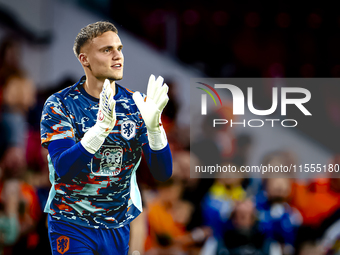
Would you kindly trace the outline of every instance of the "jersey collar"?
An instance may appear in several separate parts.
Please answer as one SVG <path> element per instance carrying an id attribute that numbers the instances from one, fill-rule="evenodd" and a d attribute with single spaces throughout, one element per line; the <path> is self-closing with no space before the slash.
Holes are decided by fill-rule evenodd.
<path id="1" fill-rule="evenodd" d="M 83 85 L 86 80 L 86 76 L 85 75 L 80 78 L 80 79 L 76 84 L 76 86 L 83 95 L 89 99 L 97 103 L 99 103 L 99 98 L 96 98 L 87 93 Z M 114 98 L 115 100 L 118 99 L 119 95 L 121 92 L 119 87 L 117 83 L 115 83 L 115 92 Z"/>

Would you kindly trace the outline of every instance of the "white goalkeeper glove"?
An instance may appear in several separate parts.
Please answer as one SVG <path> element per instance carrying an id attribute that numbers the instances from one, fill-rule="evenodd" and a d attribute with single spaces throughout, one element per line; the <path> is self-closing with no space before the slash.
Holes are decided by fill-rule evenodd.
<path id="1" fill-rule="evenodd" d="M 150 148 L 153 150 L 160 150 L 166 147 L 167 143 L 167 138 L 163 127 L 161 123 L 161 114 L 169 99 L 167 94 L 168 90 L 168 86 L 166 84 L 162 85 L 164 80 L 160 75 L 156 80 L 154 75 L 151 75 L 149 79 L 147 90 L 147 97 L 145 102 L 140 92 L 136 92 L 133 94 L 133 98 L 141 114 L 147 128 L 147 131 Z"/>
<path id="2" fill-rule="evenodd" d="M 102 93 L 100 93 L 99 108 L 97 115 L 97 119 L 96 124 L 89 129 L 85 134 L 81 141 L 82 146 L 89 152 L 94 155 L 99 149 L 103 143 L 105 139 L 112 130 L 114 126 L 116 121 L 115 102 L 114 98 L 114 93 L 111 87 L 110 83 L 108 79 L 106 79 L 103 85 Z"/>

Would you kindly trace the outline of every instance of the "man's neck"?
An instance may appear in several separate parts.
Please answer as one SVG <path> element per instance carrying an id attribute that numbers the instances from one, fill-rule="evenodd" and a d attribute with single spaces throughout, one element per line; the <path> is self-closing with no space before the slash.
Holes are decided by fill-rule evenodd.
<path id="1" fill-rule="evenodd" d="M 83 85 L 86 92 L 90 95 L 94 97 L 99 99 L 100 97 L 100 93 L 101 93 L 104 82 L 104 81 L 99 80 L 94 77 L 92 77 L 86 76 L 86 80 Z M 113 90 L 115 96 L 116 91 L 115 90 L 115 81 L 110 81 L 112 90 Z"/>

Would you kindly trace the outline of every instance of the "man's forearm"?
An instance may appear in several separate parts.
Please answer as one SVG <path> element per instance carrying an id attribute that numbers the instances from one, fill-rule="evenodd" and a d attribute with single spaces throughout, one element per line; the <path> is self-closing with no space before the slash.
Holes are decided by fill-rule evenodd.
<path id="1" fill-rule="evenodd" d="M 54 167 L 58 176 L 62 178 L 64 177 L 72 179 L 90 162 L 94 155 L 86 151 L 80 143 L 76 143 L 72 140 L 68 139 L 64 139 L 62 140 L 57 140 L 51 142 L 48 148 L 51 159 Z M 143 146 L 143 152 L 150 170 L 155 179 L 159 181 L 166 181 L 171 177 L 172 173 L 172 157 L 169 145 L 161 150 L 157 151 L 150 149 L 149 145 L 147 144 Z"/>
<path id="2" fill-rule="evenodd" d="M 163 182 L 167 180 L 171 177 L 172 173 L 172 158 L 171 151 L 168 143 L 166 147 L 160 150 L 156 151 L 152 150 L 149 146 L 149 144 L 144 144 L 143 149 L 144 155 L 150 170 L 154 178 L 158 180 L 159 181 L 163 181 Z"/>
<path id="3" fill-rule="evenodd" d="M 64 177 L 71 179 L 73 178 L 90 162 L 94 155 L 90 153 L 83 147 L 81 143 L 77 143 L 70 139 L 64 139 L 58 140 L 53 141 L 49 144 L 48 149 L 52 162 L 58 176 L 62 178 Z"/>

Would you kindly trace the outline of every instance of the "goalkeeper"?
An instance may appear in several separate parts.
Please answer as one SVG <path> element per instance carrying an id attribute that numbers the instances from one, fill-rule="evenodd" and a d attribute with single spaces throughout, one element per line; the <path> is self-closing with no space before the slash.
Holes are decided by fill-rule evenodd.
<path id="1" fill-rule="evenodd" d="M 48 158 L 51 184 L 52 184 L 45 210 L 49 214 L 48 219 L 49 237 L 53 254 L 124 254 L 128 253 L 130 222 L 139 215 L 142 210 L 141 198 L 136 179 L 136 171 L 141 159 L 142 150 L 148 163 L 149 168 L 155 178 L 160 181 L 166 181 L 172 175 L 172 159 L 166 135 L 160 121 L 162 111 L 169 100 L 167 95 L 168 87 L 161 77 L 150 76 L 146 96 L 118 85 L 116 81 L 123 78 L 124 59 L 122 51 L 123 46 L 114 25 L 108 22 L 96 22 L 81 29 L 75 40 L 73 49 L 85 72 L 84 76 L 75 84 L 49 97 L 44 106 L 41 121 L 41 135 L 42 145 L 49 150 Z"/>

